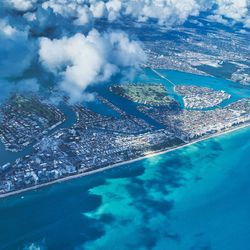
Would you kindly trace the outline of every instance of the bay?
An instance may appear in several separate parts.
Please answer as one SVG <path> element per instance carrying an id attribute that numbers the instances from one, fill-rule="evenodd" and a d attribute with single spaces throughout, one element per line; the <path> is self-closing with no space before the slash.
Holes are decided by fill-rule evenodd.
<path id="1" fill-rule="evenodd" d="M 250 202 L 249 198 L 250 192 L 249 182 L 250 170 L 249 156 L 250 148 L 250 128 L 240 130 L 205 141 L 168 153 L 143 160 L 97 174 L 50 186 L 42 189 L 3 199 L 0 202 L 0 237 L 1 249 L 219 249 L 235 249 L 244 250 L 250 235 Z"/>
<path id="2" fill-rule="evenodd" d="M 250 189 L 249 185 L 250 167 L 249 155 L 250 149 L 250 128 L 245 128 L 180 149 L 161 155 L 152 157 L 89 176 L 60 183 L 40 189 L 5 198 L 0 200 L 0 249 L 112 249 L 125 250 L 129 249 L 182 250 L 190 249 L 245 250 L 249 243 L 250 233 Z M 249 89 L 243 89 L 239 88 L 231 82 L 225 80 L 172 71 L 159 71 L 177 84 L 192 84 L 222 89 L 233 95 L 231 101 L 250 96 Z M 169 87 L 167 82 L 148 69 L 138 76 L 135 82 L 157 82 L 162 83 Z M 122 107 L 122 100 L 104 91 L 103 93 L 117 105 Z M 133 105 L 128 103 L 125 110 L 129 113 L 137 115 Z M 5 155 L 1 153 L 1 157 L 6 159 Z"/>

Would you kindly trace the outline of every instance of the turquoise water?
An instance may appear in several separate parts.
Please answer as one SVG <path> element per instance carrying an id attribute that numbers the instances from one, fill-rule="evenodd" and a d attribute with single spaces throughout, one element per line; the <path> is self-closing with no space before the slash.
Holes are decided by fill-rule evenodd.
<path id="1" fill-rule="evenodd" d="M 90 176 L 66 182 L 1 200 L 0 205 L 0 237 L 1 249 L 179 249 L 204 249 L 245 250 L 249 242 L 250 230 L 250 189 L 249 185 L 250 167 L 249 159 L 250 145 L 250 129 L 245 129 L 199 143 L 164 155 L 150 158 L 128 165 Z"/>
<path id="2" fill-rule="evenodd" d="M 170 70 L 156 70 L 166 77 L 172 81 L 177 85 L 195 85 L 197 86 L 213 88 L 215 90 L 223 90 L 230 94 L 231 98 L 223 102 L 221 106 L 225 106 L 229 104 L 242 98 L 249 98 L 250 96 L 250 87 L 245 86 L 247 87 L 241 88 L 242 87 L 239 83 L 235 83 L 228 80 L 217 78 L 192 74 L 188 73 Z M 169 84 L 166 80 L 162 82 L 167 86 L 169 86 Z"/>
<path id="3" fill-rule="evenodd" d="M 250 167 L 249 155 L 250 149 L 250 128 L 246 128 L 183 148 L 166 154 L 149 158 L 97 174 L 65 182 L 0 200 L 0 249 L 58 249 L 62 250 L 75 249 L 112 249 L 125 250 L 129 249 L 180 250 L 199 250 L 203 249 L 228 250 L 248 250 L 250 235 L 250 189 L 249 185 Z M 176 84 L 200 84 L 221 88 L 230 91 L 235 99 L 250 96 L 249 90 L 230 87 L 230 81 L 222 82 L 218 79 L 202 77 L 173 71 L 164 71 Z M 137 78 L 138 83 L 143 77 L 146 82 L 156 81 L 165 82 L 152 73 L 146 72 Z M 133 112 L 133 106 L 126 105 L 127 112 Z M 122 100 L 115 99 L 118 105 Z"/>

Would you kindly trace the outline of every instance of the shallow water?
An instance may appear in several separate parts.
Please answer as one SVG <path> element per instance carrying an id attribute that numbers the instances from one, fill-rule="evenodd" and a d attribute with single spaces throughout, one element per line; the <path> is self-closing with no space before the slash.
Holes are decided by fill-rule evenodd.
<path id="1" fill-rule="evenodd" d="M 35 246 L 39 249 L 80 249 L 217 249 L 244 250 L 249 241 L 250 231 L 250 202 L 249 198 L 250 192 L 249 182 L 250 170 L 249 155 L 250 149 L 250 129 L 248 128 L 212 139 L 159 156 L 153 157 L 101 173 L 66 182 L 1 200 L 0 205 L 0 235 L 1 249 L 19 249 Z"/>
<path id="2" fill-rule="evenodd" d="M 229 104 L 242 98 L 245 98 L 250 97 L 250 87 L 246 86 L 242 89 L 243 86 L 238 83 L 235 83 L 231 81 L 223 79 L 212 77 L 196 75 L 194 74 L 176 71 L 170 70 L 156 70 L 158 71 L 172 81 L 177 85 L 195 85 L 197 86 L 213 88 L 215 90 L 223 90 L 230 94 L 231 98 L 224 102 L 221 106 L 225 106 Z"/>
<path id="3" fill-rule="evenodd" d="M 132 249 L 183 250 L 189 249 L 242 250 L 248 249 L 250 234 L 250 189 L 249 185 L 250 167 L 249 155 L 250 149 L 250 128 L 246 128 L 183 148 L 160 156 L 156 156 L 93 175 L 65 182 L 0 200 L 0 249 L 117 249 L 121 250 Z M 173 80 L 181 79 L 180 84 L 184 81 L 188 84 L 201 82 L 206 85 L 212 84 L 216 85 L 220 84 L 220 80 L 180 73 L 178 78 L 175 72 L 167 72 L 168 76 Z M 245 90 L 227 88 L 238 98 L 249 95 Z"/>

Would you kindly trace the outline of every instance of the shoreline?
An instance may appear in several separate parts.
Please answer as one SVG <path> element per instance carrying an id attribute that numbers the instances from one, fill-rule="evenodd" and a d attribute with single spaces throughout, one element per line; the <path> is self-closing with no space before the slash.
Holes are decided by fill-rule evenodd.
<path id="1" fill-rule="evenodd" d="M 180 149 L 184 148 L 197 143 L 200 142 L 223 135 L 242 129 L 249 127 L 250 127 L 250 122 L 248 122 L 248 123 L 237 126 L 236 127 L 212 134 L 190 142 L 179 146 L 174 146 L 170 148 L 157 151 L 153 153 L 139 157 L 137 158 L 122 162 L 113 164 L 102 168 L 87 172 L 73 175 L 69 176 L 49 182 L 37 185 L 22 189 L 3 194 L 0 194 L 0 199 L 3 198 L 8 198 L 6 197 L 17 195 L 25 192 L 39 189 L 48 186 L 58 183 L 59 183 L 86 176 L 98 173 L 117 167 L 135 162 L 148 158 L 164 154 Z"/>

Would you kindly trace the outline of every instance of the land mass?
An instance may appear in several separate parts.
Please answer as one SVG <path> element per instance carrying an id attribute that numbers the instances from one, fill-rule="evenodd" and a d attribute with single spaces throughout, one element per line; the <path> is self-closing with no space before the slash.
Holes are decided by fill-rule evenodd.
<path id="1" fill-rule="evenodd" d="M 110 87 L 110 91 L 120 96 L 139 104 L 146 104 L 156 106 L 168 106 L 175 103 L 175 101 L 167 95 L 167 91 L 164 85 L 160 84 L 123 84 L 121 85 L 114 85 Z"/>
<path id="2" fill-rule="evenodd" d="M 0 139 L 4 144 L 6 149 L 13 152 L 17 152 L 20 151 L 30 144 L 42 138 L 49 131 L 53 129 L 65 121 L 66 117 L 61 111 L 54 106 L 46 103 L 33 96 L 26 96 L 15 94 L 9 100 L 5 105 L 0 108 L 0 113 L 1 117 L 0 122 Z"/>
<path id="3" fill-rule="evenodd" d="M 175 86 L 175 91 L 179 94 L 183 96 L 184 104 L 185 108 L 196 109 L 204 109 L 213 107 L 217 106 L 223 102 L 223 101 L 228 99 L 232 96 L 231 95 L 222 90 L 217 91 L 210 88 L 205 87 L 201 87 L 190 85 L 177 85 L 179 86 Z"/>
<path id="4" fill-rule="evenodd" d="M 176 101 L 174 105 L 166 105 L 166 98 L 157 99 L 157 102 L 148 102 L 147 91 L 153 91 L 147 87 L 144 90 L 142 84 L 137 90 L 137 96 L 140 96 L 141 101 L 136 103 L 136 107 L 140 112 L 161 124 L 164 128 L 158 129 L 143 119 L 129 114 L 101 95 L 97 95 L 97 99 L 120 115 L 115 117 L 98 114 L 80 104 L 71 106 L 77 117 L 77 122 L 69 128 L 59 129 L 50 135 L 46 134 L 35 144 L 32 152 L 24 157 L 18 159 L 12 164 L 8 163 L 0 167 L 0 197 L 2 197 L 68 179 L 101 171 L 116 166 L 147 157 L 151 156 L 157 153 L 167 152 L 205 139 L 249 125 L 250 121 L 250 99 L 241 99 L 224 107 L 216 107 L 210 110 L 187 110 L 180 107 Z M 54 112 L 58 112 L 56 108 L 50 108 Z M 214 91 L 209 95 L 218 95 Z M 162 89 L 162 87 L 153 87 L 156 89 Z M 129 97 L 123 96 L 123 98 L 131 99 Z M 6 129 L 8 132 L 8 123 Z"/>
<path id="5" fill-rule="evenodd" d="M 59 179 L 49 182 L 33 186 L 15 191 L 10 192 L 2 194 L 0 194 L 0 198 L 2 198 L 10 196 L 19 194 L 25 192 L 38 189 L 44 187 L 54 184 L 70 180 L 89 175 L 94 174 L 117 167 L 128 164 L 145 159 L 159 155 L 167 153 L 186 147 L 190 146 L 199 142 L 200 142 L 216 137 L 229 133 L 245 128 L 250 126 L 250 123 L 248 123 L 243 125 L 227 130 L 208 136 L 202 138 L 198 140 L 195 140 L 189 143 L 184 144 L 179 146 L 170 148 L 166 150 L 156 151 L 134 159 L 111 165 L 102 168 L 87 172 L 81 173 L 76 175 L 72 175 Z"/>

